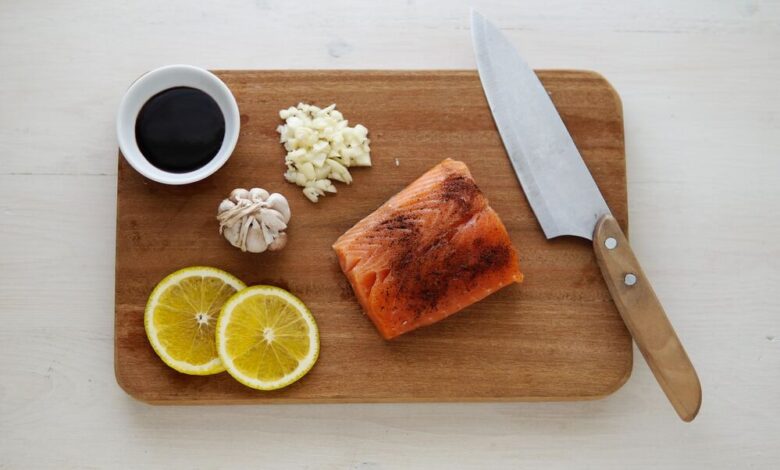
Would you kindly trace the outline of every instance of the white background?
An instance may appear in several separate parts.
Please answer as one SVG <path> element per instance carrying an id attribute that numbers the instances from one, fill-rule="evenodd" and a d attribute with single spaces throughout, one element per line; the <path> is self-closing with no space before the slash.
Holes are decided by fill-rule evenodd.
<path id="1" fill-rule="evenodd" d="M 704 393 L 702 412 L 693 424 L 679 422 L 638 353 L 632 378 L 617 393 L 603 401 L 572 403 L 322 405 L 292 406 L 150 407 L 128 398 L 115 382 L 113 372 L 113 322 L 116 177 L 115 110 L 126 86 L 144 71 L 168 63 L 189 63 L 210 68 L 474 68 L 466 1 L 127 1 L 0 1 L 0 468 L 298 468 L 659 468 L 776 468 L 780 461 L 780 89 L 780 4 L 766 1 L 489 1 L 473 3 L 501 26 L 535 68 L 589 68 L 603 73 L 621 94 L 624 104 L 632 242 L 700 374 Z"/>

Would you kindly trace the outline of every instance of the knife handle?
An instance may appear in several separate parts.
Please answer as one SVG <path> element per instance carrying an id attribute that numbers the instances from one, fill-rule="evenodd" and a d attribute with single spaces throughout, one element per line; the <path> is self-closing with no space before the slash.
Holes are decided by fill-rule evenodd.
<path id="1" fill-rule="evenodd" d="M 602 217 L 596 225 L 593 240 L 595 254 L 610 293 L 629 331 L 665 394 L 683 421 L 690 422 L 696 417 L 701 405 L 701 387 L 697 374 L 650 284 L 618 223 L 614 217 L 608 214 Z"/>

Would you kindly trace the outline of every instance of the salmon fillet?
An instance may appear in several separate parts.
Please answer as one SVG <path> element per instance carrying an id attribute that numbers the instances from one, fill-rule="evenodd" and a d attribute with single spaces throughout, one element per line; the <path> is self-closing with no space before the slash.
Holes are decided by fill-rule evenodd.
<path id="1" fill-rule="evenodd" d="M 420 327 L 435 323 L 482 299 L 509 284 L 523 281 L 517 253 L 512 245 L 505 227 L 478 187 L 464 163 L 446 159 L 416 180 L 342 235 L 333 245 L 342 270 L 349 281 L 361 306 L 385 339 L 390 339 Z"/>

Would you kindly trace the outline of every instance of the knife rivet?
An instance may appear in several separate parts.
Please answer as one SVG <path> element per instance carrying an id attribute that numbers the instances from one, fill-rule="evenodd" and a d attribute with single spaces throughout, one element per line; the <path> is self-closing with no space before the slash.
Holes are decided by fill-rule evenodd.
<path id="1" fill-rule="evenodd" d="M 624 282 L 627 286 L 632 286 L 636 284 L 637 280 L 637 276 L 631 273 L 629 273 L 625 275 Z"/>
<path id="2" fill-rule="evenodd" d="M 617 241 L 614 237 L 610 237 L 606 239 L 604 243 L 607 249 L 611 250 L 617 247 Z"/>

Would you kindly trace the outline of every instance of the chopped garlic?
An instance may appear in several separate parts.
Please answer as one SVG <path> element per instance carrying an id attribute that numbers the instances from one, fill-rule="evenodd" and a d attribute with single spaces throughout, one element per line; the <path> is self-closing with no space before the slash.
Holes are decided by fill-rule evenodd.
<path id="1" fill-rule="evenodd" d="M 314 203 L 327 192 L 332 193 L 337 192 L 332 180 L 350 184 L 353 180 L 348 168 L 356 166 L 371 166 L 370 149 L 370 140 L 367 136 L 369 130 L 361 124 L 348 128 L 348 122 L 333 104 L 323 109 L 301 102 L 297 107 L 291 107 L 280 111 L 279 115 L 286 123 L 276 128 L 280 135 L 280 141 L 288 152 L 285 158 L 287 170 L 284 176 L 287 181 L 302 187 L 304 195 Z"/>

